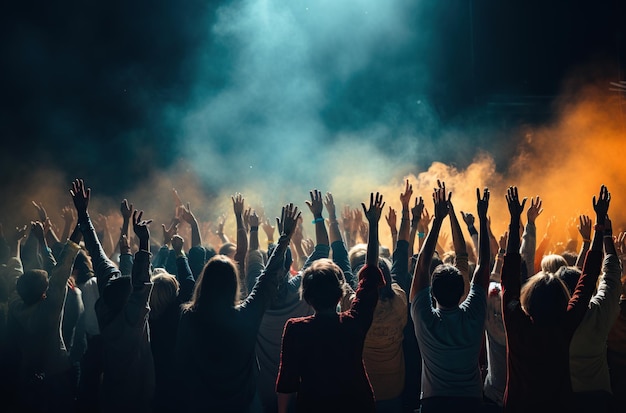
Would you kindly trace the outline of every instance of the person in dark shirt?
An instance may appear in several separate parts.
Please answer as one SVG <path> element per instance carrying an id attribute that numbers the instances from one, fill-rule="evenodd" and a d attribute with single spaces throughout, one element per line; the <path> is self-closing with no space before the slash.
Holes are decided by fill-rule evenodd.
<path id="1" fill-rule="evenodd" d="M 271 256 L 265 269 L 257 279 L 250 294 L 239 304 L 239 280 L 238 267 L 233 260 L 223 255 L 217 255 L 209 260 L 197 280 L 191 300 L 184 305 L 178 329 L 176 348 L 177 367 L 179 371 L 179 395 L 180 411 L 191 412 L 250 412 L 260 410 L 260 401 L 256 393 L 258 368 L 255 352 L 258 330 L 265 311 L 277 293 L 278 275 L 283 266 L 284 256 L 300 214 L 292 203 L 283 207 L 282 219 L 278 220 L 281 236 Z M 236 214 L 243 209 L 243 197 L 232 198 Z"/>
<path id="2" fill-rule="evenodd" d="M 519 250 L 520 238 L 513 235 L 519 233 L 520 219 L 526 200 L 520 203 L 516 186 L 508 188 L 506 198 L 510 214 L 509 236 L 502 272 L 502 312 L 506 331 L 507 349 L 507 380 L 504 399 L 504 412 L 559 411 L 570 411 L 574 408 L 569 366 L 569 348 L 573 335 L 584 316 L 595 287 L 601 269 L 604 225 L 608 210 L 610 197 L 606 187 L 602 185 L 597 202 L 595 196 L 593 204 L 596 215 L 596 229 L 591 249 L 587 254 L 580 279 L 571 298 L 564 282 L 552 273 L 540 273 L 530 278 L 522 288 L 521 281 L 522 262 Z"/>

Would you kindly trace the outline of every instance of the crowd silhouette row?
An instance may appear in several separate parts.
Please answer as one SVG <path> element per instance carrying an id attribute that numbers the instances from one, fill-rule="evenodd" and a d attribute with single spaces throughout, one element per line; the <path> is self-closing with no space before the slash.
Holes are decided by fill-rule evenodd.
<path id="1" fill-rule="evenodd" d="M 117 235 L 107 227 L 106 217 L 88 213 L 92 190 L 79 178 L 70 183 L 69 195 L 74 205 L 59 212 L 64 224 L 56 227 L 40 200 L 33 200 L 36 214 L 29 225 L 0 229 L 0 410 L 10 412 L 234 412 L 241 413 L 334 412 L 623 412 L 626 407 L 626 278 L 622 273 L 626 252 L 626 233 L 614 231 L 609 212 L 611 195 L 604 185 L 588 198 L 596 217 L 575 216 L 578 224 L 564 241 L 537 233 L 535 222 L 544 209 L 541 197 L 525 199 L 513 185 L 503 194 L 492 195 L 488 188 L 476 188 L 476 211 L 456 213 L 451 192 L 438 180 L 430 202 L 415 194 L 408 179 L 400 196 L 401 210 L 385 209 L 383 194 L 375 193 L 357 208 L 343 206 L 338 217 L 333 194 L 311 189 L 306 203 L 310 216 L 292 203 L 285 204 L 275 224 L 246 205 L 242 193 L 231 196 L 237 233 L 225 234 L 223 215 L 207 243 L 202 224 L 176 193 L 171 221 L 156 227 L 125 198 L 120 204 L 121 227 Z M 492 196 L 505 196 L 509 214 L 508 232 L 493 234 L 488 206 Z M 392 245 L 381 245 L 379 222 L 384 215 Z M 310 218 L 316 239 L 304 237 L 303 223 Z M 451 243 L 444 242 L 441 230 L 446 218 L 450 224 Z"/>

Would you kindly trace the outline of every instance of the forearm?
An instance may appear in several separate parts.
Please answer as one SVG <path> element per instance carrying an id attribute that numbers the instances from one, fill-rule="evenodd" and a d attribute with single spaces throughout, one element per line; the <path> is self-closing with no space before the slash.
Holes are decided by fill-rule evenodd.
<path id="1" fill-rule="evenodd" d="M 590 240 L 583 240 L 575 265 L 579 268 L 582 268 L 586 255 L 590 248 L 591 243 Z"/>
<path id="2" fill-rule="evenodd" d="M 252 226 L 250 227 L 249 246 L 249 251 L 255 251 L 259 250 L 258 226 Z"/>
<path id="3" fill-rule="evenodd" d="M 491 261 L 490 237 L 488 231 L 488 224 L 486 216 L 479 216 L 479 223 L 480 228 L 479 237 L 479 249 L 478 264 L 474 275 L 473 282 L 478 283 L 484 287 L 486 291 L 489 284 L 490 270 L 489 266 Z M 517 239 L 518 245 L 519 243 L 519 239 Z"/>
<path id="4" fill-rule="evenodd" d="M 314 219 L 315 224 L 316 242 L 317 245 L 325 245 L 330 246 L 328 233 L 326 228 L 324 219 L 320 216 Z"/>
<path id="5" fill-rule="evenodd" d="M 190 223 L 191 229 L 191 245 L 192 247 L 196 246 L 200 246 L 202 243 L 201 233 L 200 232 L 199 225 L 196 219 L 194 218 L 192 222 Z"/>
<path id="6" fill-rule="evenodd" d="M 458 220 L 454 211 L 450 211 L 450 216 L 451 230 L 453 245 L 456 254 L 467 254 L 467 246 Z"/>
<path id="7" fill-rule="evenodd" d="M 534 221 L 529 220 L 526 224 L 522 237 L 522 240 L 520 250 L 520 254 L 524 263 L 526 267 L 526 276 L 529 277 L 534 275 L 535 252 L 536 248 L 536 227 Z"/>
<path id="8" fill-rule="evenodd" d="M 433 222 L 432 227 L 419 254 L 412 283 L 410 294 L 410 300 L 411 302 L 418 292 L 430 286 L 430 273 L 429 269 L 439 233 L 443 220 L 441 219 L 435 218 Z"/>

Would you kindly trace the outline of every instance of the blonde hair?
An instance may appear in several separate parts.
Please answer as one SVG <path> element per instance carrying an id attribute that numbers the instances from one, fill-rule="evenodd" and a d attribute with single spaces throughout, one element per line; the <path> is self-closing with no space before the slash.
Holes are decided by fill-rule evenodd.
<path id="1" fill-rule="evenodd" d="M 564 266 L 568 266 L 567 262 L 563 256 L 556 254 L 551 254 L 543 257 L 541 263 L 541 270 L 545 273 L 551 273 L 555 274 L 559 269 Z"/>
<path id="2" fill-rule="evenodd" d="M 176 301 L 180 288 L 179 283 L 174 276 L 164 271 L 160 271 L 157 275 L 153 275 L 151 278 L 153 284 L 153 288 L 150 297 L 150 318 L 155 319 L 159 317 Z"/>

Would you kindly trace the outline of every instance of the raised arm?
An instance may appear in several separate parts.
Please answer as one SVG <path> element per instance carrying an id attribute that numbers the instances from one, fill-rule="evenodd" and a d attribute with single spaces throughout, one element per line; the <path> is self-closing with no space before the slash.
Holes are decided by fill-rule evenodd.
<path id="1" fill-rule="evenodd" d="M 464 285 L 464 293 L 462 299 L 463 301 L 469 292 L 470 284 L 469 267 L 467 247 L 463 233 L 455 212 L 453 204 L 450 196 L 449 203 L 449 213 L 453 246 L 455 254 L 455 266 L 462 274 Z"/>
<path id="2" fill-rule="evenodd" d="M 531 203 L 527 211 L 527 222 L 524 229 L 520 251 L 521 257 L 526 269 L 526 277 L 532 277 L 535 273 L 536 236 L 536 218 L 543 212 L 542 205 L 542 200 L 538 195 L 534 198 L 531 198 Z"/>
<path id="3" fill-rule="evenodd" d="M 86 188 L 83 179 L 77 179 L 73 181 L 70 191 L 77 214 L 78 225 L 83 235 L 85 246 L 92 260 L 93 268 L 97 279 L 99 291 L 102 297 L 103 290 L 110 278 L 114 275 L 119 274 L 119 270 L 106 254 L 101 245 L 88 213 L 88 206 L 91 192 L 90 188 Z"/>
<path id="4" fill-rule="evenodd" d="M 503 315 L 507 316 L 510 303 L 519 303 L 521 290 L 521 279 L 520 274 L 521 270 L 520 243 L 519 231 L 520 223 L 520 216 L 524 208 L 527 199 L 525 197 L 520 204 L 517 187 L 512 186 L 508 188 L 505 196 L 510 216 L 509 233 L 503 267 L 502 274 L 503 298 Z"/>
<path id="5" fill-rule="evenodd" d="M 192 212 L 190 207 L 190 203 L 186 203 L 188 204 L 179 206 L 179 216 L 190 226 L 191 230 L 191 248 L 203 245 L 200 231 L 199 224 L 195 216 Z"/>
<path id="6" fill-rule="evenodd" d="M 487 214 L 489 203 L 490 193 L 486 187 L 483 191 L 482 199 L 481 196 L 480 189 L 477 188 L 476 192 L 477 198 L 477 213 L 478 213 L 480 229 L 479 234 L 479 247 L 478 262 L 471 282 L 481 285 L 486 291 L 489 287 L 490 269 L 490 254 L 491 256 L 489 233 L 488 234 Z"/>
<path id="7" fill-rule="evenodd" d="M 576 263 L 577 267 L 582 269 L 583 263 L 591 244 L 591 234 L 592 226 L 590 217 L 586 215 L 579 215 L 579 221 L 578 230 L 582 238 L 582 242 L 581 249 L 578 255 Z"/>
<path id="8" fill-rule="evenodd" d="M 422 290 L 430 286 L 430 266 L 443 220 L 449 214 L 449 204 L 446 196 L 445 183 L 436 188 L 433 193 L 434 211 L 434 219 L 431 228 L 419 254 L 411 287 L 410 296 L 411 303 L 416 295 Z"/>
<path id="9" fill-rule="evenodd" d="M 331 244 L 333 262 L 340 267 L 344 275 L 345 281 L 352 291 L 357 288 L 357 281 L 352 271 L 349 260 L 347 248 L 343 240 L 336 214 L 336 208 L 333 195 L 329 192 L 327 192 L 324 200 L 324 204 L 329 215 L 329 240 Z"/>
<path id="10" fill-rule="evenodd" d="M 76 219 L 75 215 L 75 210 L 69 206 L 64 206 L 61 211 L 61 217 L 64 223 L 63 231 L 60 238 L 60 242 L 65 242 L 70 236 L 70 232 L 74 223 Z"/>
<path id="11" fill-rule="evenodd" d="M 273 251 L 264 270 L 257 278 L 253 288 L 241 307 L 249 311 L 255 312 L 260 320 L 265 310 L 276 295 L 277 291 L 278 277 L 283 266 L 285 253 L 289 245 L 291 236 L 294 232 L 300 217 L 300 213 L 297 207 L 292 204 L 287 204 L 282 209 L 281 218 L 277 220 L 277 226 L 281 231 L 281 235 L 276 246 Z"/>
<path id="12" fill-rule="evenodd" d="M 398 237 L 397 221 L 396 214 L 396 210 L 389 206 L 389 210 L 388 215 L 384 216 L 389 227 L 391 236 L 392 242 L 391 246 L 392 250 L 395 250 Z"/>
<path id="13" fill-rule="evenodd" d="M 477 254 L 479 254 L 479 247 L 478 232 L 475 227 L 475 218 L 473 214 L 469 213 L 465 213 L 464 211 L 460 211 L 461 215 L 470 235 L 473 244 Z"/>
<path id="14" fill-rule="evenodd" d="M 570 328 L 575 329 L 579 324 L 588 308 L 589 302 L 596 287 L 597 280 L 600 274 L 603 251 L 603 242 L 605 227 L 611 196 L 606 187 L 602 184 L 598 198 L 593 197 L 593 207 L 596 214 L 596 220 L 595 229 L 590 251 L 587 254 L 582 270 L 582 274 L 578 281 L 576 288 L 568 304 L 568 323 Z"/>
<path id="15" fill-rule="evenodd" d="M 125 307 L 126 319 L 131 325 L 136 326 L 145 321 L 149 310 L 149 298 L 152 288 L 152 284 L 150 274 L 150 247 L 149 238 L 150 236 L 148 226 L 153 220 L 143 220 L 143 211 L 134 210 L 132 216 L 133 229 L 135 234 L 139 240 L 139 251 L 135 252 L 135 257 L 132 269 L 131 281 L 132 285 L 132 292 Z"/>
<path id="16" fill-rule="evenodd" d="M 235 257 L 235 261 L 238 266 L 240 275 L 243 276 L 246 274 L 245 269 L 245 259 L 248 248 L 248 243 L 247 232 L 245 227 L 243 213 L 244 215 L 244 199 L 241 193 L 237 193 L 235 196 L 231 197 L 233 204 L 233 209 L 236 220 L 237 236 L 237 241 Z"/>
<path id="17" fill-rule="evenodd" d="M 397 241 L 396 246 L 393 252 L 391 273 L 394 279 L 403 290 L 408 298 L 410 287 L 410 275 L 409 270 L 410 252 L 410 244 L 409 239 L 411 235 L 410 206 L 410 202 L 413 191 L 412 187 L 407 179 L 404 193 L 399 194 L 402 207 L 400 228 Z M 422 197 L 416 197 L 415 204 L 415 213 L 417 218 L 416 227 L 420 219 L 424 204 Z"/>

